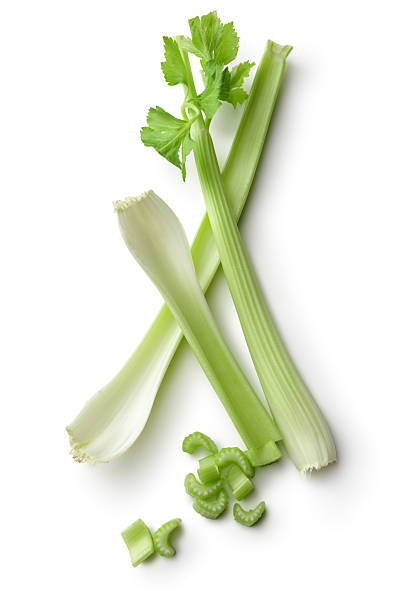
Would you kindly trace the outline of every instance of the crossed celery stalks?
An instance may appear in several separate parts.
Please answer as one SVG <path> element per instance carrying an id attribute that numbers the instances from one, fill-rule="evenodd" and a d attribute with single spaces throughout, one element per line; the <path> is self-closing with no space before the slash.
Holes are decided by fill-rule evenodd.
<path id="1" fill-rule="evenodd" d="M 282 342 L 260 295 L 250 296 L 255 309 L 250 312 L 239 290 L 240 273 L 218 232 L 221 225 L 214 221 L 214 215 L 223 215 L 236 240 L 240 240 L 238 231 L 234 232 L 235 221 L 239 219 L 247 198 L 258 163 L 284 71 L 287 57 L 292 48 L 268 42 L 256 73 L 246 106 L 220 179 L 216 188 L 218 192 L 213 198 L 209 192 L 214 190 L 214 178 L 219 170 L 207 124 L 198 121 L 192 127 L 192 136 L 197 145 L 194 152 L 201 183 L 212 225 L 207 214 L 203 218 L 191 248 L 191 254 L 199 284 L 205 293 L 220 263 L 219 251 L 222 255 L 223 267 L 266 398 L 278 425 L 279 430 L 270 417 L 265 423 L 265 436 L 258 440 L 258 432 L 262 430 L 262 413 L 254 427 L 254 442 L 251 446 L 237 427 L 252 454 L 251 459 L 256 466 L 278 459 L 280 455 L 274 447 L 267 447 L 267 439 L 274 443 L 282 437 L 288 454 L 299 470 L 318 469 L 335 460 L 335 447 L 329 430 L 321 412 L 299 375 Z M 183 336 L 182 332 L 168 306 L 164 304 L 140 345 L 117 375 L 102 389 L 91 398 L 67 430 L 69 434 L 72 454 L 77 461 L 106 462 L 124 453 L 134 442 L 145 426 L 164 375 Z M 248 314 L 263 337 L 261 342 L 252 340 L 246 326 Z M 245 273 L 253 274 L 248 262 L 244 261 Z M 187 54 L 182 50 L 183 59 L 189 67 Z M 222 199 L 221 212 L 216 206 Z"/>

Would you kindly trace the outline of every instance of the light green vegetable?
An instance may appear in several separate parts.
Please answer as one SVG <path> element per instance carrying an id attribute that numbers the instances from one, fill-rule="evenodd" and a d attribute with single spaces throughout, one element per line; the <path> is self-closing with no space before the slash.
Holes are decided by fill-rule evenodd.
<path id="1" fill-rule="evenodd" d="M 246 450 L 245 453 L 252 465 L 263 465 L 277 461 L 281 458 L 281 452 L 279 448 L 272 442 L 267 444 L 261 449 L 257 449 L 255 454 L 251 449 Z"/>
<path id="2" fill-rule="evenodd" d="M 204 517 L 210 519 L 217 519 L 226 509 L 229 501 L 227 492 L 223 488 L 218 494 L 216 498 L 212 500 L 204 500 L 197 497 L 194 502 L 193 507 L 196 511 Z"/>
<path id="3" fill-rule="evenodd" d="M 194 474 L 191 473 L 186 476 L 184 483 L 186 492 L 193 497 L 198 497 L 201 499 L 206 499 L 214 497 L 224 486 L 224 482 L 221 478 L 206 485 L 202 483 L 198 482 Z"/>
<path id="4" fill-rule="evenodd" d="M 170 541 L 170 537 L 173 532 L 176 528 L 180 526 L 181 522 L 181 518 L 177 518 L 169 521 L 162 525 L 153 535 L 153 540 L 155 551 L 159 553 L 160 555 L 168 558 L 174 556 L 176 552 Z"/>
<path id="5" fill-rule="evenodd" d="M 88 461 L 92 463 L 109 461 L 125 452 L 134 442 L 144 428 L 162 380 L 183 335 L 168 307 L 164 305 L 142 341 L 129 360 L 115 377 L 89 400 L 81 412 L 67 428 L 73 457 L 78 461 Z M 258 163 L 286 64 L 287 49 L 269 41 L 256 73 L 248 100 L 222 173 L 222 178 L 231 208 L 236 219 L 240 217 L 248 195 Z M 219 257 L 207 215 L 205 215 L 193 242 L 191 250 L 196 272 L 202 288 L 206 291 L 219 265 Z M 265 463 L 272 449 L 268 449 L 261 462 Z"/>
<path id="6" fill-rule="evenodd" d="M 225 275 L 257 373 L 270 408 L 280 428 L 288 454 L 299 470 L 320 469 L 336 459 L 335 445 L 327 423 L 293 363 L 269 313 L 247 255 L 234 217 L 230 195 L 225 189 L 209 129 L 212 118 L 223 100 L 235 105 L 242 102 L 247 97 L 241 86 L 252 65 L 245 61 L 231 69 L 227 66 L 236 57 L 238 50 L 238 39 L 232 24 L 222 25 L 215 11 L 202 17 L 189 20 L 191 39 L 181 37 L 164 39 L 166 60 L 162 65 L 164 75 L 170 85 L 182 84 L 185 92 L 183 119 L 176 118 L 160 107 L 150 109 L 147 118 L 147 126 L 141 129 L 141 138 L 145 145 L 153 147 L 170 162 L 180 168 L 184 180 L 186 175 L 185 162 L 188 153 L 193 152 L 209 219 Z M 200 58 L 204 85 L 203 92 L 197 93 L 190 65 L 189 53 Z M 280 52 L 286 56 L 292 47 L 283 47 Z"/>
<path id="7" fill-rule="evenodd" d="M 123 531 L 121 535 L 127 546 L 130 554 L 132 565 L 135 567 L 152 555 L 155 551 L 153 541 L 150 530 L 142 520 L 140 518 Z"/>
<path id="8" fill-rule="evenodd" d="M 217 447 L 211 438 L 200 432 L 194 432 L 186 437 L 183 441 L 182 448 L 183 451 L 192 454 L 199 448 L 203 448 L 209 452 L 209 453 L 216 454 L 218 451 Z"/>
<path id="9" fill-rule="evenodd" d="M 217 465 L 220 469 L 228 466 L 232 464 L 238 466 L 247 477 L 253 477 L 254 473 L 253 467 L 249 460 L 242 450 L 237 447 L 226 447 L 221 449 L 215 457 L 215 461 Z"/>
<path id="10" fill-rule="evenodd" d="M 241 500 L 245 498 L 254 488 L 254 484 L 244 473 L 237 465 L 231 465 L 226 474 L 226 478 L 231 488 L 233 495 L 237 500 Z"/>
<path id="11" fill-rule="evenodd" d="M 197 471 L 199 477 L 202 483 L 209 483 L 217 480 L 220 476 L 219 468 L 216 462 L 216 455 L 210 455 L 199 460 L 199 468 Z"/>
<path id="12" fill-rule="evenodd" d="M 255 464 L 259 465 L 256 459 L 257 449 L 261 449 L 260 455 L 264 457 L 264 446 L 281 438 L 269 414 L 263 406 L 225 342 L 206 301 L 196 275 L 186 236 L 180 222 L 170 208 L 154 192 L 149 191 L 136 198 L 128 198 L 115 204 L 122 236 L 131 253 L 158 288 L 177 321 L 196 357 L 223 404 L 245 444 L 255 457 Z"/>
<path id="13" fill-rule="evenodd" d="M 263 516 L 265 509 L 265 504 L 262 500 L 255 508 L 251 510 L 244 510 L 239 503 L 235 503 L 233 507 L 233 515 L 235 520 L 240 523 L 246 526 L 252 526 L 259 521 L 259 519 Z"/>

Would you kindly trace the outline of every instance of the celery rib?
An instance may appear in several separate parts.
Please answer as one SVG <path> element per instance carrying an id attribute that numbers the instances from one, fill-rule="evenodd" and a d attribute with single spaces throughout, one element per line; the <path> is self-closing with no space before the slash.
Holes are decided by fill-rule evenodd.
<path id="1" fill-rule="evenodd" d="M 138 347 L 124 366 L 114 378 L 91 398 L 67 429 L 69 436 L 72 456 L 78 461 L 88 461 L 92 463 L 109 461 L 122 454 L 132 445 L 144 428 L 165 373 L 175 353 L 183 335 L 168 307 L 165 303 Z M 222 173 L 225 190 L 235 218 L 239 219 L 252 183 L 277 97 L 286 64 L 286 55 L 279 46 L 269 40 L 256 73 L 246 106 Z M 203 218 L 191 248 L 191 252 L 199 281 L 204 292 L 208 288 L 218 268 L 220 261 L 207 214 Z"/>
<path id="2" fill-rule="evenodd" d="M 192 126 L 192 134 L 195 142 L 194 153 L 203 193 L 215 240 L 217 244 L 225 275 L 241 324 L 252 359 L 270 408 L 282 433 L 285 446 L 290 457 L 300 471 L 323 467 L 336 459 L 334 442 L 324 417 L 300 376 L 279 336 L 278 332 L 265 304 L 226 197 L 216 156 L 208 128 L 197 122 Z"/>
<path id="3" fill-rule="evenodd" d="M 224 340 L 206 301 L 196 276 L 185 232 L 175 214 L 152 190 L 136 198 L 128 198 L 115 204 L 118 214 L 118 219 L 123 238 L 131 253 L 158 288 L 176 319 L 190 346 L 248 449 L 254 454 L 260 449 L 260 456 L 264 457 L 265 447 L 269 448 L 271 442 L 282 439 L 269 413 L 262 404 Z M 252 468 L 247 457 L 240 451 L 242 460 Z M 274 457 L 274 451 L 270 459 L 266 457 L 266 463 L 270 463 Z M 254 465 L 262 465 L 259 461 Z"/>
<path id="4" fill-rule="evenodd" d="M 269 406 L 281 431 L 287 453 L 300 471 L 319 469 L 336 460 L 336 452 L 333 439 L 325 419 L 302 379 L 281 339 L 261 294 L 254 272 L 247 255 L 224 186 L 208 125 L 200 116 L 191 127 L 191 136 L 194 142 L 193 151 L 207 212 L 226 278 L 252 359 Z M 195 96 L 188 53 L 182 52 L 189 78 L 187 95 Z"/>

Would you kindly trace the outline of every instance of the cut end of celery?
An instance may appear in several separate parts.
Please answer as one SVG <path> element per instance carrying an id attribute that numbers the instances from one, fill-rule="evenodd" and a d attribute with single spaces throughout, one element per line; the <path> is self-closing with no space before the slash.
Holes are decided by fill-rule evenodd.
<path id="1" fill-rule="evenodd" d="M 319 471 L 324 468 L 337 461 L 337 457 L 334 457 L 324 462 L 311 464 L 305 466 L 299 470 L 302 474 L 310 474 L 314 472 L 315 471 Z"/>
<path id="2" fill-rule="evenodd" d="M 70 425 L 66 427 L 69 438 L 69 442 L 70 448 L 69 452 L 75 462 L 80 463 L 87 463 L 93 465 L 102 462 L 107 462 L 111 459 L 104 460 L 99 457 L 89 454 L 86 449 L 89 443 L 80 442 L 75 439 L 74 432 Z"/>
<path id="3" fill-rule="evenodd" d="M 144 192 L 138 196 L 134 197 L 127 197 L 122 200 L 118 200 L 112 203 L 116 212 L 120 212 L 125 210 L 130 207 L 142 202 L 147 198 L 155 194 L 152 190 L 149 190 Z"/>
<path id="4" fill-rule="evenodd" d="M 275 442 L 271 440 L 261 447 L 256 449 L 252 448 L 248 449 L 245 453 L 253 466 L 258 467 L 263 466 L 277 461 L 282 458 L 282 454 L 278 446 Z"/>
<path id="5" fill-rule="evenodd" d="M 289 54 L 293 49 L 293 47 L 289 45 L 281 45 L 274 42 L 268 39 L 266 47 L 267 50 L 283 59 L 286 59 Z"/>
<path id="6" fill-rule="evenodd" d="M 74 439 L 73 433 L 70 427 L 65 427 L 69 437 L 70 453 L 74 460 L 79 463 L 83 463 L 87 462 L 93 465 L 97 463 L 97 459 L 89 455 L 83 448 L 86 445 L 82 445 Z"/>
<path id="7" fill-rule="evenodd" d="M 320 470 L 337 461 L 337 455 L 335 443 L 328 426 L 319 408 L 315 403 L 309 402 L 309 414 L 304 411 L 299 413 L 300 419 L 296 420 L 293 416 L 290 422 L 292 426 L 290 430 L 291 436 L 284 431 L 284 438 L 283 442 L 288 455 L 295 465 L 299 472 L 305 474 Z M 286 428 L 287 423 L 281 422 L 280 425 L 282 431 Z"/>

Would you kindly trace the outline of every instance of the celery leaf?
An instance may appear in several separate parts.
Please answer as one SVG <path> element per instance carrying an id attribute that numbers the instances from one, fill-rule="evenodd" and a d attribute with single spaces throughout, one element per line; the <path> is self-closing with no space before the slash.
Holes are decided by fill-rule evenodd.
<path id="1" fill-rule="evenodd" d="M 216 11 L 214 11 L 201 17 L 195 17 L 189 20 L 189 24 L 191 33 L 191 39 L 198 56 L 207 61 L 213 59 L 215 49 L 217 46 L 222 36 L 223 27 Z"/>
<path id="2" fill-rule="evenodd" d="M 232 21 L 222 26 L 222 33 L 214 50 L 214 58 L 217 64 L 221 64 L 226 65 L 233 61 L 237 55 L 239 44 L 239 38 L 235 30 Z"/>
<path id="3" fill-rule="evenodd" d="M 205 88 L 201 94 L 192 100 L 201 110 L 205 112 L 207 119 L 211 119 L 221 104 L 220 100 L 221 93 L 223 86 L 224 76 L 225 70 L 213 60 L 208 61 L 202 60 L 201 64 L 203 68 L 202 72 Z"/>
<path id="4" fill-rule="evenodd" d="M 251 68 L 255 66 L 255 62 L 246 61 L 234 66 L 231 70 L 231 88 L 234 88 L 242 86 L 244 79 L 248 77 L 250 72 Z"/>
<path id="5" fill-rule="evenodd" d="M 184 84 L 187 82 L 186 70 L 178 44 L 173 38 L 163 36 L 165 55 L 165 61 L 160 64 L 166 81 L 169 85 Z"/>
<path id="6" fill-rule="evenodd" d="M 248 96 L 247 92 L 241 87 L 246 77 L 248 77 L 251 69 L 255 64 L 248 61 L 245 61 L 233 67 L 229 73 L 224 76 L 223 85 L 220 94 L 220 99 L 231 103 L 235 109 L 238 104 L 242 104 Z"/>
<path id="7" fill-rule="evenodd" d="M 147 117 L 148 126 L 141 128 L 141 139 L 145 146 L 152 146 L 161 155 L 181 170 L 184 181 L 186 176 L 185 165 L 186 158 L 192 149 L 192 141 L 190 137 L 190 127 L 191 123 L 189 120 L 179 119 L 168 113 L 161 107 L 157 106 L 156 108 L 150 108 Z M 180 157 L 180 149 L 181 151 L 181 160 Z"/>
<path id="8" fill-rule="evenodd" d="M 191 33 L 191 39 L 183 37 L 180 38 L 180 45 L 184 50 L 194 54 L 205 61 L 215 60 L 217 64 L 225 65 L 231 62 L 236 56 L 238 52 L 239 39 L 232 22 L 226 24 L 222 24 L 215 11 L 201 17 L 195 17 L 189 20 L 189 24 Z"/>

